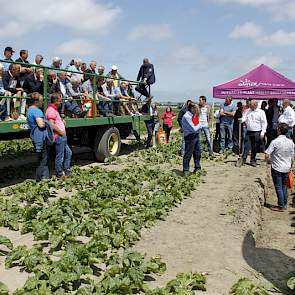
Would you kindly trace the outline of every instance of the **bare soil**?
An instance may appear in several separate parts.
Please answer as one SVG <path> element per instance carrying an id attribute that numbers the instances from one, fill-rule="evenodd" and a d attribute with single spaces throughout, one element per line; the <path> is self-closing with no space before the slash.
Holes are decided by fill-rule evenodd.
<path id="1" fill-rule="evenodd" d="M 198 271 L 208 273 L 208 291 L 196 293 L 203 294 L 218 295 L 229 294 L 230 287 L 242 276 L 248 277 L 264 285 L 270 290 L 280 288 L 284 294 L 293 294 L 286 289 L 286 275 L 295 269 L 295 254 L 294 227 L 295 209 L 290 206 L 288 212 L 281 213 L 271 211 L 265 204 L 276 204 L 276 199 L 265 163 L 261 163 L 256 168 L 246 165 L 241 168 L 234 167 L 234 158 L 223 162 L 209 162 L 204 164 L 207 174 L 204 178 L 204 182 L 199 185 L 190 198 L 185 200 L 180 206 L 174 209 L 164 221 L 160 221 L 153 227 L 142 232 L 142 239 L 135 245 L 135 249 L 150 256 L 160 255 L 167 264 L 167 272 L 162 276 L 158 277 L 150 284 L 154 286 L 163 286 L 179 272 Z M 3 267 L 4 257 L 0 257 L 0 280 L 7 284 L 12 291 L 24 285 L 28 274 L 15 267 L 7 270 Z M 34 243 L 31 234 L 22 236 L 18 233 L 0 227 L 0 235 L 5 235 L 10 238 L 15 245 L 25 244 L 30 246 Z M 105 169 L 119 169 L 125 165 L 124 160 L 122 163 L 106 166 Z M 175 172 L 179 171 L 181 167 L 165 165 L 165 168 Z M 278 294 L 272 290 L 269 294 Z"/>

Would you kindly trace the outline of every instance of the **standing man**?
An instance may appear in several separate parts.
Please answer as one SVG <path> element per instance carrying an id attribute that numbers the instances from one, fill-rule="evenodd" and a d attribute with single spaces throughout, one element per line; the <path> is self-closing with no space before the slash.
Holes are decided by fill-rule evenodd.
<path id="1" fill-rule="evenodd" d="M 154 67 L 153 64 L 150 63 L 148 58 L 145 58 L 144 57 L 142 66 L 141 66 L 136 80 L 141 82 L 136 86 L 135 90 L 139 92 L 139 93 L 147 98 L 150 97 L 150 93 L 147 91 L 146 86 L 150 87 L 150 85 L 154 84 L 156 80 L 154 71 Z"/>
<path id="2" fill-rule="evenodd" d="M 38 162 L 38 166 L 36 170 L 36 180 L 41 181 L 49 178 L 49 155 L 50 145 L 53 141 L 53 135 L 52 130 L 48 123 L 46 124 L 44 120 L 44 115 L 41 109 L 43 108 L 43 97 L 38 92 L 34 92 L 28 100 L 29 108 L 27 114 L 27 121 L 29 126 L 31 130 L 31 137 L 37 156 Z"/>
<path id="3" fill-rule="evenodd" d="M 293 127 L 295 124 L 295 113 L 291 106 L 290 107 L 290 102 L 288 99 L 284 99 L 286 100 L 283 100 L 283 111 L 282 115 L 278 118 L 279 123 L 286 123 L 288 126 L 289 127 L 287 135 L 288 138 L 292 138 L 293 132 Z"/>
<path id="4" fill-rule="evenodd" d="M 277 132 L 278 120 L 280 116 L 280 108 L 278 105 L 278 100 L 276 99 L 272 99 L 274 100 L 269 100 L 268 103 L 269 105 L 267 110 L 266 111 L 266 115 L 268 124 L 267 133 L 267 147 L 270 145 L 271 141 L 275 139 L 277 136 Z"/>
<path id="5" fill-rule="evenodd" d="M 236 108 L 233 104 L 232 102 L 232 98 L 230 96 L 226 97 L 225 102 L 221 108 L 220 111 L 220 154 L 224 153 L 225 149 L 232 150 L 233 146 L 233 123 L 236 110 Z M 226 134 L 228 139 L 227 142 L 227 147 L 226 144 Z"/>
<path id="6" fill-rule="evenodd" d="M 278 123 L 278 138 L 272 141 L 265 153 L 267 163 L 271 158 L 271 171 L 272 177 L 276 192 L 278 200 L 278 206 L 272 207 L 272 210 L 281 212 L 287 209 L 288 199 L 288 191 L 286 183 L 288 177 L 288 173 L 292 168 L 294 160 L 294 145 L 293 141 L 286 137 L 289 127 L 286 123 Z"/>
<path id="7" fill-rule="evenodd" d="M 239 119 L 241 119 L 243 115 L 243 106 L 242 102 L 238 102 L 237 105 L 237 109 L 235 113 L 234 119 L 233 130 L 233 137 L 234 153 L 235 151 L 238 155 L 239 154 L 240 144 L 239 139 L 239 134 L 240 132 L 242 133 L 242 129 L 241 131 L 239 130 L 240 128 Z M 240 135 L 242 138 L 242 134 Z"/>
<path id="8" fill-rule="evenodd" d="M 193 157 L 195 166 L 194 173 L 195 173 L 201 169 L 201 163 L 200 165 L 201 155 L 201 150 L 199 137 L 199 131 L 201 127 L 198 116 L 199 114 L 199 110 L 197 105 L 193 103 L 190 103 L 186 112 L 182 119 L 182 127 L 184 135 L 185 145 L 185 152 L 183 158 L 183 175 L 188 177 L 189 173 L 189 165 L 192 155 Z"/>
<path id="9" fill-rule="evenodd" d="M 208 147 L 208 151 L 210 156 L 213 156 L 213 150 L 211 140 L 209 125 L 210 116 L 211 108 L 206 102 L 206 97 L 204 96 L 200 96 L 199 99 L 199 106 L 200 112 L 199 117 L 201 129 L 200 130 L 204 132 L 206 139 L 206 140 Z"/>
<path id="10" fill-rule="evenodd" d="M 13 48 L 9 46 L 5 48 L 4 51 L 4 61 L 11 61 L 11 62 L 13 61 L 12 57 L 15 51 L 12 49 Z M 4 63 L 4 70 L 7 71 L 8 71 L 10 64 L 11 63 Z"/>
<path id="11" fill-rule="evenodd" d="M 63 120 L 62 120 L 58 111 L 62 103 L 62 95 L 58 93 L 53 93 L 51 96 L 51 103 L 47 109 L 46 116 L 51 124 L 54 131 L 55 146 L 56 152 L 55 166 L 56 176 L 58 178 L 62 177 L 64 171 L 65 176 L 69 176 L 71 173 L 71 168 L 70 170 L 71 162 L 72 152 L 67 143 L 67 139 L 65 125 Z"/>
<path id="12" fill-rule="evenodd" d="M 177 120 L 180 128 L 179 131 L 182 135 L 182 139 L 181 148 L 180 152 L 181 156 L 184 156 L 185 148 L 185 144 L 183 132 L 182 127 L 182 119 L 185 113 L 187 112 L 189 104 L 192 103 L 192 100 L 187 100 L 187 101 L 182 107 L 179 113 L 178 112 L 178 116 Z"/>
<path id="13" fill-rule="evenodd" d="M 242 122 L 246 124 L 247 128 L 246 137 L 246 142 L 242 156 L 237 165 L 239 168 L 245 163 L 251 147 L 251 156 L 250 165 L 256 168 L 256 155 L 260 144 L 260 140 L 263 139 L 266 132 L 267 126 L 267 121 L 266 116 L 264 111 L 258 108 L 257 101 L 253 100 L 250 103 L 250 109 L 243 115 Z"/>

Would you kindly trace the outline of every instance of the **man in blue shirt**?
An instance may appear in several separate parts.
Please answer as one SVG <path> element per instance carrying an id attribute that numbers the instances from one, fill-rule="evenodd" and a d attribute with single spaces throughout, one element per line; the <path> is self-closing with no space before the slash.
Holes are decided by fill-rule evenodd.
<path id="1" fill-rule="evenodd" d="M 30 106 L 27 112 L 27 121 L 32 132 L 36 127 L 42 130 L 46 128 L 44 120 L 44 115 L 41 109 L 43 105 L 43 97 L 38 92 L 33 92 L 28 102 Z M 38 162 L 38 166 L 36 170 L 36 180 L 39 181 L 49 179 L 49 147 L 45 139 L 44 141 L 42 149 L 39 151 L 36 150 L 37 158 Z M 33 138 L 32 139 L 34 146 L 35 146 Z"/>
<path id="2" fill-rule="evenodd" d="M 187 112 L 184 115 L 182 119 L 182 131 L 184 136 L 185 146 L 185 152 L 183 158 L 183 172 L 184 176 L 189 176 L 189 165 L 192 155 L 194 159 L 195 168 L 194 169 L 194 173 L 201 169 L 200 161 L 201 157 L 201 152 L 199 136 L 199 131 L 201 127 L 198 121 L 199 121 L 198 117 L 199 111 L 198 106 L 193 103 L 189 103 Z"/>
<path id="3" fill-rule="evenodd" d="M 232 150 L 233 146 L 233 125 L 236 108 L 233 104 L 232 102 L 232 98 L 230 97 L 226 97 L 225 102 L 221 108 L 220 111 L 220 153 L 224 153 L 225 149 L 227 149 Z M 226 137 L 227 139 L 227 145 L 226 142 Z"/>

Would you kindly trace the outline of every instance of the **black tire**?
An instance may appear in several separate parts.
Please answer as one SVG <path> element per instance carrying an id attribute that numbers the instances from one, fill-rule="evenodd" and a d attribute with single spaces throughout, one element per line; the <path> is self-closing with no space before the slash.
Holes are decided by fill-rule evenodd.
<path id="1" fill-rule="evenodd" d="M 95 139 L 94 144 L 94 155 L 97 160 L 98 161 L 102 162 L 107 158 L 114 156 L 118 156 L 120 152 L 121 148 L 121 139 L 119 131 L 116 127 L 111 127 L 102 132 L 98 132 Z"/>

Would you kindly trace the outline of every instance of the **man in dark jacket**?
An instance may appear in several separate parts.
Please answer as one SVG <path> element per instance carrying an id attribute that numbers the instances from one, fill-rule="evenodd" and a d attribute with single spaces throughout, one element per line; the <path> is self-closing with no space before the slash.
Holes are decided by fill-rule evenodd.
<path id="1" fill-rule="evenodd" d="M 57 75 L 54 71 L 50 70 L 48 72 L 48 88 L 47 90 L 48 94 L 58 93 L 62 90 L 60 90 L 60 86 L 59 81 Z"/>
<path id="2" fill-rule="evenodd" d="M 281 110 L 279 106 L 278 105 L 278 101 L 275 99 L 268 101 L 269 105 L 268 109 L 266 111 L 266 116 L 268 125 L 267 130 L 267 143 L 266 147 L 268 147 L 270 145 L 271 141 L 275 139 L 278 135 L 277 133 L 278 119 L 281 113 Z"/>
<path id="3" fill-rule="evenodd" d="M 156 80 L 155 77 L 154 68 L 153 64 L 151 64 L 147 58 L 144 58 L 142 66 L 141 66 L 136 80 L 141 82 L 136 86 L 135 90 L 146 97 L 150 97 L 150 94 L 147 89 L 146 86 L 150 87 L 150 85 L 154 84 Z"/>
<path id="4" fill-rule="evenodd" d="M 183 157 L 185 150 L 185 144 L 182 128 L 182 119 L 185 113 L 187 112 L 189 104 L 193 103 L 192 102 L 192 100 L 187 100 L 187 101 L 182 107 L 178 115 L 178 116 L 177 120 L 180 128 L 180 131 L 182 135 L 182 141 L 180 153 Z"/>
<path id="5" fill-rule="evenodd" d="M 41 68 L 37 68 L 34 73 L 27 75 L 25 79 L 23 87 L 27 94 L 31 94 L 34 92 L 36 92 L 42 95 L 43 95 L 43 69 Z"/>

